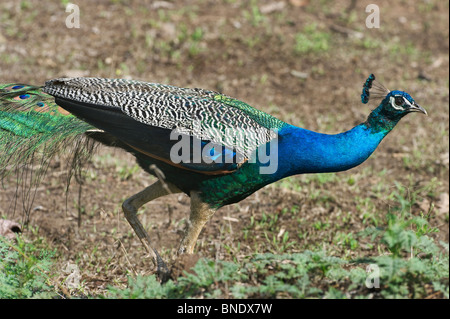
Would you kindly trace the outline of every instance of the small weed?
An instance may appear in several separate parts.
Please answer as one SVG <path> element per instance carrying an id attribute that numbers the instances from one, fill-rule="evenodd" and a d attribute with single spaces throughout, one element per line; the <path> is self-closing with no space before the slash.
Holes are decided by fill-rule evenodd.
<path id="1" fill-rule="evenodd" d="M 295 39 L 295 45 L 294 49 L 295 53 L 299 54 L 316 53 L 328 51 L 330 46 L 330 34 L 325 32 L 317 31 L 317 25 L 313 23 L 313 24 L 308 25 L 304 28 L 303 32 L 296 34 Z"/>
<path id="2" fill-rule="evenodd" d="M 49 276 L 50 270 L 52 263 L 53 252 L 43 251 L 39 251 L 31 244 L 27 244 L 19 237 L 17 237 L 17 244 L 13 244 L 4 240 L 0 236 L 0 299 L 21 298 L 53 298 L 57 296 L 55 290 L 50 281 Z"/>
<path id="3" fill-rule="evenodd" d="M 257 5 L 257 1 L 252 0 L 251 3 L 249 10 L 244 10 L 243 13 L 244 18 L 251 23 L 252 26 L 257 27 L 261 25 L 265 20 L 266 22 L 266 17 L 261 13 L 258 6 Z"/>
<path id="4" fill-rule="evenodd" d="M 435 232 L 436 230 L 430 227 L 425 219 L 418 217 L 399 217 L 390 213 L 388 216 L 388 223 L 386 229 L 374 228 L 369 228 L 364 233 L 372 236 L 372 242 L 376 237 L 380 237 L 380 241 L 390 254 L 385 254 L 376 257 L 359 260 L 362 262 L 376 264 L 380 269 L 380 282 L 384 284 L 380 292 L 383 297 L 390 298 L 423 298 L 427 293 L 425 289 L 426 285 L 431 283 L 433 289 L 440 292 L 447 298 L 449 297 L 448 278 L 448 244 L 440 243 L 444 248 L 445 252 L 425 233 Z"/>
<path id="5" fill-rule="evenodd" d="M 354 238 L 354 234 L 350 233 L 348 233 L 338 232 L 334 238 L 333 242 L 337 244 L 339 246 L 353 250 L 357 249 L 359 245 L 358 240 Z"/>
<path id="6" fill-rule="evenodd" d="M 129 180 L 136 172 L 140 171 L 140 167 L 136 164 L 132 165 L 134 166 L 121 166 L 117 167 L 118 177 L 119 175 L 120 180 L 125 181 L 125 180 Z"/>
<path id="7" fill-rule="evenodd" d="M 313 226 L 316 230 L 324 230 L 328 228 L 329 228 L 330 224 L 326 222 L 318 221 L 314 223 Z"/>

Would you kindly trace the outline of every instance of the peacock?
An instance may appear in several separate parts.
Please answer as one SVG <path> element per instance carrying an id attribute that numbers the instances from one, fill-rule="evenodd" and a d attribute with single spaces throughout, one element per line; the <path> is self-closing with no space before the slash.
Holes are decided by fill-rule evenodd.
<path id="1" fill-rule="evenodd" d="M 137 216 L 138 209 L 150 201 L 169 194 L 182 192 L 190 196 L 190 215 L 177 254 L 192 254 L 202 228 L 219 208 L 242 200 L 264 186 L 292 175 L 344 171 L 361 164 L 372 154 L 382 140 L 406 114 L 413 112 L 428 113 L 407 93 L 399 90 L 389 91 L 371 74 L 363 85 L 361 100 L 364 104 L 375 99 L 379 105 L 370 113 L 366 121 L 345 132 L 338 134 L 323 134 L 288 124 L 239 100 L 212 90 L 179 87 L 133 80 L 86 77 L 53 79 L 40 86 L 21 84 L 0 85 L 0 174 L 4 176 L 14 169 L 19 169 L 34 159 L 39 152 L 45 161 L 69 143 L 79 143 L 86 138 L 107 145 L 121 148 L 134 155 L 140 167 L 158 178 L 156 182 L 125 200 L 122 205 L 124 215 L 157 267 L 157 273 L 162 281 L 167 280 L 169 271 Z"/>

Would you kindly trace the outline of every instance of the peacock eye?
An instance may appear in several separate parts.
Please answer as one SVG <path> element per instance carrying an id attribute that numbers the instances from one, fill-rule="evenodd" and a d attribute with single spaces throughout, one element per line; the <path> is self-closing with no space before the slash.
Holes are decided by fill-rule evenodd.
<path id="1" fill-rule="evenodd" d="M 396 106 L 403 106 L 404 102 L 403 98 L 399 96 L 395 97 L 395 102 Z"/>

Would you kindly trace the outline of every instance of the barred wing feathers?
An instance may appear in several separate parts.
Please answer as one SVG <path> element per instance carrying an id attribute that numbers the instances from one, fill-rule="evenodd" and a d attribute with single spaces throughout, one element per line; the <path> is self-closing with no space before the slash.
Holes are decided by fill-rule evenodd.
<path id="1" fill-rule="evenodd" d="M 176 141 L 170 142 L 167 135 L 169 130 L 202 140 L 202 148 L 209 142 L 226 147 L 221 152 L 232 152 L 231 156 L 242 159 L 235 164 L 223 163 L 184 163 L 180 164 L 189 169 L 208 172 L 221 171 L 232 171 L 252 154 L 258 146 L 265 144 L 276 137 L 275 130 L 284 127 L 285 123 L 240 101 L 213 91 L 191 88 L 181 88 L 173 86 L 132 80 L 95 78 L 61 78 L 46 82 L 43 91 L 56 97 L 56 102 L 72 113 L 84 119 L 89 123 L 122 139 L 133 147 L 151 156 L 152 154 L 159 159 L 169 159 L 170 149 Z M 128 137 L 131 130 L 135 132 Z M 107 123 L 116 120 L 115 124 Z M 119 130 L 117 126 L 122 126 Z"/>

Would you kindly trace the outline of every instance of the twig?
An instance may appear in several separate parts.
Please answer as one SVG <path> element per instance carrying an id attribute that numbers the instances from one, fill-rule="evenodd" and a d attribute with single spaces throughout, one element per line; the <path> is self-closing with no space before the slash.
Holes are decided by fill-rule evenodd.
<path id="1" fill-rule="evenodd" d="M 119 244 L 124 253 L 125 258 L 127 261 L 129 265 L 133 272 L 134 272 L 135 276 L 137 276 L 137 272 L 132 265 L 128 257 L 128 254 L 123 244 L 119 238 L 118 240 Z"/>

